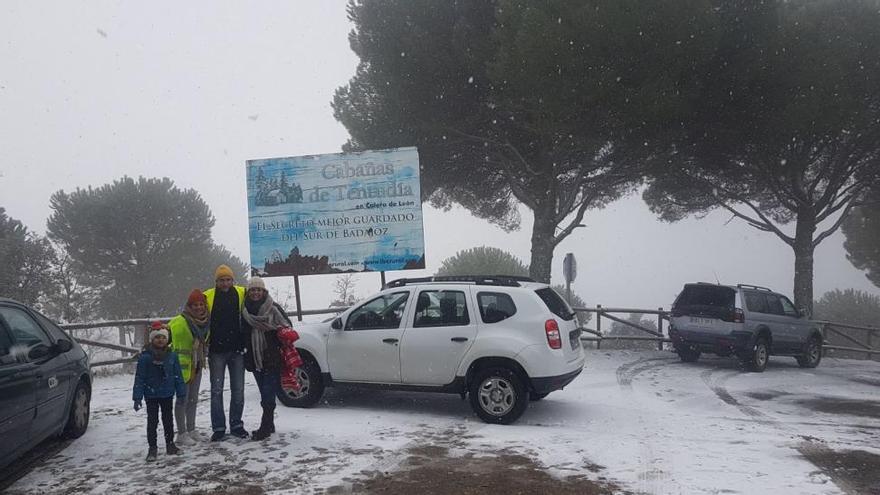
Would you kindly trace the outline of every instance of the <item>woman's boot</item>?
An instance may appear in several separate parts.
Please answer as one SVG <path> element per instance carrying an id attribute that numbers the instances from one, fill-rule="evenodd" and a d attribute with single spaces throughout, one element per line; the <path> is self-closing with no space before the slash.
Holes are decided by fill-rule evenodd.
<path id="1" fill-rule="evenodd" d="M 275 433 L 274 416 L 274 412 L 276 405 L 274 403 L 269 405 L 268 409 L 268 413 L 267 424 L 269 431 L 269 433 Z"/>
<path id="2" fill-rule="evenodd" d="M 252 434 L 252 439 L 258 441 L 268 438 L 274 431 L 274 404 L 261 404 L 262 408 L 262 413 L 261 424 L 258 430 L 254 431 Z"/>

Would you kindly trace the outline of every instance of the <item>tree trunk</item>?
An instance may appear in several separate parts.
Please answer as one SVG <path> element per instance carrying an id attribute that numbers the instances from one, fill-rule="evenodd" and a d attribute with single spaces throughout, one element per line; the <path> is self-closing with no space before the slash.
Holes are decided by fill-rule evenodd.
<path id="1" fill-rule="evenodd" d="M 553 252 L 555 247 L 554 240 L 556 225 L 553 220 L 554 212 L 552 208 L 542 208 L 533 210 L 534 219 L 533 230 L 531 240 L 531 257 L 529 271 L 531 278 L 539 282 L 550 283 Z"/>
<path id="2" fill-rule="evenodd" d="M 813 287 L 814 253 L 813 238 L 816 228 L 816 218 L 811 210 L 807 211 L 802 210 L 798 212 L 794 248 L 795 260 L 794 289 L 794 301 L 797 309 L 806 309 L 812 316 L 813 304 Z"/>

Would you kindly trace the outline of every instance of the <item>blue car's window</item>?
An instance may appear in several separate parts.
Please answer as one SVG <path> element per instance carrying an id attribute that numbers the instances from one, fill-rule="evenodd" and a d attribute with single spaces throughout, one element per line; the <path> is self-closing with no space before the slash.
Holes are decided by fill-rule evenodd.
<path id="1" fill-rule="evenodd" d="M 36 312 L 36 317 L 39 322 L 42 326 L 52 337 L 55 341 L 62 340 L 70 340 L 71 338 L 66 332 L 59 327 L 53 322 L 41 314 Z"/>
<path id="2" fill-rule="evenodd" d="M 24 311 L 20 309 L 12 307 L 0 307 L 0 318 L 5 326 L 10 331 L 12 343 L 9 354 L 19 360 L 26 360 L 29 350 L 40 344 L 48 346 L 51 345 L 47 335 L 31 317 Z"/>
<path id="3" fill-rule="evenodd" d="M 0 325 L 0 365 L 11 363 L 16 361 L 10 357 L 10 355 L 12 344 L 12 340 L 7 330 Z"/>

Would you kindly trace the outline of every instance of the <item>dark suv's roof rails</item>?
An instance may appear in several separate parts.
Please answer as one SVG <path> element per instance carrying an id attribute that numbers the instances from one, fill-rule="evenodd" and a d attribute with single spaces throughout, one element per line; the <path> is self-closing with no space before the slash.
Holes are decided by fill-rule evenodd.
<path id="1" fill-rule="evenodd" d="M 499 275 L 456 275 L 452 276 L 439 276 L 416 278 L 407 278 L 394 280 L 385 284 L 383 288 L 389 288 L 405 286 L 409 284 L 415 284 L 433 282 L 470 282 L 479 285 L 488 285 L 518 287 L 522 285 L 518 282 L 534 282 L 532 278 L 521 276 Z"/>
<path id="2" fill-rule="evenodd" d="M 764 287 L 748 284 L 738 284 L 737 287 L 742 288 L 751 289 L 769 292 L 773 292 L 771 289 Z"/>

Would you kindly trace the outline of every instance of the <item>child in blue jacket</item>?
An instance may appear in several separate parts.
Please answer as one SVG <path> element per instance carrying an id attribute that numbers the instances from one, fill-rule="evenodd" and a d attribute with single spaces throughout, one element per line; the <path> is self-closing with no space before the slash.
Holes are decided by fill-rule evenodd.
<path id="1" fill-rule="evenodd" d="M 157 453 L 157 433 L 159 410 L 161 408 L 163 427 L 167 454 L 174 455 L 182 453 L 174 443 L 173 407 L 173 398 L 176 392 L 179 401 L 186 396 L 186 387 L 177 355 L 168 349 L 169 333 L 160 323 L 155 322 L 149 335 L 149 344 L 139 357 L 133 390 L 134 410 L 139 411 L 142 399 L 146 399 L 147 411 L 147 436 L 149 447 L 147 462 L 156 461 Z"/>

